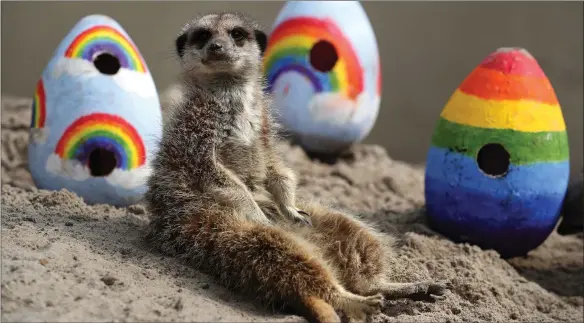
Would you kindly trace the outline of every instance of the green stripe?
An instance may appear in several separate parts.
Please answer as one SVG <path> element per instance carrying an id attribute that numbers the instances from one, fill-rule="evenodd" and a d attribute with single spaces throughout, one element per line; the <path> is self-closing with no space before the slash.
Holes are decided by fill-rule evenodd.
<path id="1" fill-rule="evenodd" d="M 522 165 L 540 162 L 552 162 L 563 161 L 569 159 L 569 147 L 566 131 L 556 132 L 521 132 L 513 130 L 503 129 L 489 129 L 469 126 L 451 122 L 442 118 L 441 117 L 432 139 L 432 144 L 437 147 L 450 149 L 457 152 L 473 158 L 477 156 L 479 149 L 484 145 L 488 143 L 498 143 L 504 146 L 511 156 L 511 163 L 515 165 Z"/>
<path id="2" fill-rule="evenodd" d="M 310 49 L 301 47 L 295 47 L 291 48 L 283 48 L 278 51 L 273 53 L 265 62 L 266 70 L 270 71 L 274 62 L 283 58 L 290 57 L 294 58 L 300 61 L 304 59 L 309 55 Z"/>

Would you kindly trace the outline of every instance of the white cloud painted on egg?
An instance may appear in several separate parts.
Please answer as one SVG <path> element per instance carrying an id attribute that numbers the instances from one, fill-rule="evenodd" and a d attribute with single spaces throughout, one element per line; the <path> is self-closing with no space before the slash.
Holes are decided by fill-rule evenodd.
<path id="1" fill-rule="evenodd" d="M 78 181 L 83 181 L 90 178 L 98 178 L 96 177 L 92 177 L 89 169 L 87 166 L 76 160 L 62 160 L 57 154 L 52 153 L 47 160 L 45 167 L 48 172 L 54 175 L 65 177 Z M 150 176 L 151 168 L 146 165 L 130 170 L 115 169 L 107 176 L 103 177 L 110 185 L 127 189 L 130 189 L 138 187 L 144 184 L 144 179 Z"/>
<path id="2" fill-rule="evenodd" d="M 140 73 L 123 68 L 120 68 L 118 72 L 114 75 L 108 76 L 113 79 L 120 88 L 126 92 L 133 93 L 145 98 L 157 96 L 157 90 L 150 78 L 149 74 Z M 61 57 L 57 62 L 54 67 L 52 75 L 57 78 L 63 74 L 67 74 L 74 77 L 90 78 L 102 75 L 95 67 L 92 62 L 86 61 L 88 60 L 67 58 Z"/>

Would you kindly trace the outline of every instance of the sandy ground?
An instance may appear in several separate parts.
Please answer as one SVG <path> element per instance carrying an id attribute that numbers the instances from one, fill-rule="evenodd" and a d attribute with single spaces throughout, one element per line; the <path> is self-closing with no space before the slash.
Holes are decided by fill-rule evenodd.
<path id="1" fill-rule="evenodd" d="M 35 189 L 26 168 L 27 129 L 29 122 L 29 100 L 3 98 L 2 103 L 2 321 L 149 321 L 302 322 L 301 317 L 262 310 L 246 300 L 225 290 L 209 278 L 178 261 L 153 251 L 142 241 L 147 215 L 143 207 L 116 208 L 104 205 L 87 206 L 77 195 L 66 191 L 52 192 Z M 453 287 L 444 300 L 431 303 L 406 300 L 389 302 L 381 315 L 374 318 L 374 322 L 449 322 L 478 321 L 583 322 L 584 284 L 582 235 L 562 236 L 555 233 L 539 248 L 524 259 L 502 260 L 494 251 L 484 251 L 474 246 L 453 243 L 428 229 L 423 219 L 423 170 L 392 159 L 378 146 L 359 146 L 344 160 L 333 166 L 309 161 L 299 148 L 285 147 L 288 161 L 299 173 L 302 196 L 320 198 L 325 202 L 357 212 L 374 221 L 386 232 L 395 234 L 400 238 L 399 258 L 395 260 L 395 281 L 411 281 L 430 278 L 451 281 Z"/>

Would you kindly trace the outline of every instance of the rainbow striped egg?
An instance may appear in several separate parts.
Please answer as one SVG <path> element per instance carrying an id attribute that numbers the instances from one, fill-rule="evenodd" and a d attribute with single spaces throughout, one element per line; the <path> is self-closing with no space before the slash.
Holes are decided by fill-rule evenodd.
<path id="1" fill-rule="evenodd" d="M 155 84 L 144 60 L 133 41 L 120 25 L 110 17 L 99 15 L 89 15 L 80 20 L 65 37 L 58 46 L 36 85 L 33 97 L 30 135 L 28 151 L 29 169 L 38 188 L 52 190 L 66 189 L 77 194 L 90 204 L 100 203 L 123 206 L 138 202 L 146 191 L 145 181 L 150 172 L 149 163 L 155 153 L 156 141 L 162 134 L 162 116 Z"/>
<path id="2" fill-rule="evenodd" d="M 324 153 L 337 153 L 362 140 L 368 135 L 374 124 L 379 110 L 381 90 L 381 74 L 378 48 L 374 32 L 366 13 L 358 1 L 292 1 L 286 3 L 279 13 L 268 39 L 268 43 L 264 56 L 264 73 L 274 100 L 276 117 L 286 131 L 292 134 L 300 145 L 309 152 Z"/>
<path id="3" fill-rule="evenodd" d="M 425 178 L 425 191 L 427 215 L 431 226 L 437 231 L 457 242 L 466 242 L 497 251 L 505 258 L 527 255 L 529 251 L 539 246 L 553 230 L 559 218 L 559 213 L 569 180 L 569 148 L 565 124 L 558 100 L 550 82 L 533 56 L 522 48 L 501 48 L 490 55 L 470 73 L 450 98 L 442 112 L 428 153 Z"/>

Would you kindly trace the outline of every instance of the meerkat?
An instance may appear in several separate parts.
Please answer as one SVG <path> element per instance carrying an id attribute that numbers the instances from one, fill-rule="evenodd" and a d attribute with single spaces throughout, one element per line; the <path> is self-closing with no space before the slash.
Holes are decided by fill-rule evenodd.
<path id="1" fill-rule="evenodd" d="M 264 92 L 265 82 L 262 73 L 262 54 L 266 47 L 267 37 L 255 20 L 241 13 L 226 12 L 201 15 L 185 25 L 176 39 L 176 51 L 182 67 L 183 92 L 165 126 L 147 185 L 146 202 L 151 215 L 147 238 L 165 253 L 183 258 L 200 270 L 213 276 L 223 285 L 232 290 L 247 294 L 265 305 L 290 307 L 311 322 L 340 322 L 339 313 L 360 320 L 380 311 L 385 298 L 403 298 L 423 295 L 441 297 L 447 288 L 444 284 L 435 282 L 391 283 L 387 278 L 390 268 L 387 260 L 393 257 L 392 238 L 353 216 L 297 199 L 295 174 L 284 162 L 275 145 L 277 125 L 271 117 L 269 95 Z"/>

